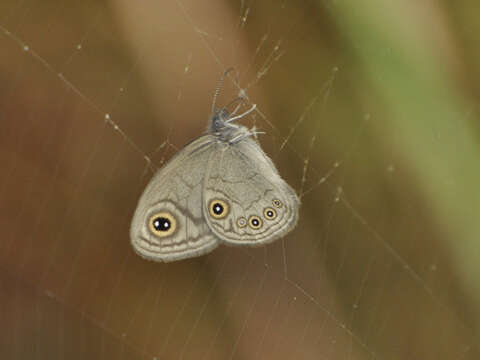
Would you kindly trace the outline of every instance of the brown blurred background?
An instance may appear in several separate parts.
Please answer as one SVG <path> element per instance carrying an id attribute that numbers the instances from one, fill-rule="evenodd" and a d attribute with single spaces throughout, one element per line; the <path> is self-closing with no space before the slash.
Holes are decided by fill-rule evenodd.
<path id="1" fill-rule="evenodd" d="M 479 160 L 480 4 L 475 0 L 449 1 L 207 1 L 113 1 L 2 0 L 0 10 L 0 359 L 479 359 L 480 302 L 480 171 Z M 243 89 L 260 111 L 242 123 L 265 130 L 259 141 L 303 199 L 298 227 L 284 239 L 262 249 L 219 248 L 207 256 L 169 264 L 151 263 L 135 255 L 129 244 L 129 224 L 139 196 L 152 174 L 182 146 L 205 130 L 215 85 L 223 71 L 234 65 L 236 72 L 226 82 L 219 101 L 227 103 Z"/>

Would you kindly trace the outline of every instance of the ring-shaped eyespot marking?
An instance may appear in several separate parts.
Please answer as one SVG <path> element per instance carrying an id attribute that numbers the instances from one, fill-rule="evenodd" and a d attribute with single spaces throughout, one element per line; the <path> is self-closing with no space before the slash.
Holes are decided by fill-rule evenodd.
<path id="1" fill-rule="evenodd" d="M 277 213 L 275 209 L 268 207 L 264 209 L 264 217 L 268 220 L 272 220 L 276 218 L 277 217 Z"/>
<path id="2" fill-rule="evenodd" d="M 256 230 L 261 228 L 262 226 L 262 219 L 255 215 L 253 215 L 249 217 L 248 222 L 249 226 L 253 229 Z"/>
<path id="3" fill-rule="evenodd" d="M 224 218 L 228 215 L 229 211 L 229 205 L 223 200 L 218 199 L 214 199 L 210 201 L 209 206 L 209 212 L 212 217 L 216 219 L 220 219 Z"/>
<path id="4" fill-rule="evenodd" d="M 171 213 L 167 212 L 161 212 L 153 214 L 149 219 L 148 225 L 150 232 L 155 236 L 159 238 L 166 237 L 172 235 L 176 231 L 177 227 L 177 222 L 175 218 Z"/>
<path id="5" fill-rule="evenodd" d="M 247 226 L 247 219 L 243 217 L 239 217 L 241 218 L 238 218 L 236 222 L 237 226 L 237 227 L 242 228 Z"/>
<path id="6" fill-rule="evenodd" d="M 277 208 L 281 208 L 283 205 L 282 201 L 278 199 L 273 199 L 272 202 L 273 206 Z"/>

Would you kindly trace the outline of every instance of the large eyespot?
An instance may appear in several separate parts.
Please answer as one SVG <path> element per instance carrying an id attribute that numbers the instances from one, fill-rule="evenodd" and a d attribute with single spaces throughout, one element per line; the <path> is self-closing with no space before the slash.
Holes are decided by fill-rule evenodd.
<path id="1" fill-rule="evenodd" d="M 262 221 L 258 216 L 252 215 L 251 217 L 250 215 L 248 222 L 250 227 L 255 230 L 260 229 L 262 225 Z"/>
<path id="2" fill-rule="evenodd" d="M 150 232 L 157 237 L 164 237 L 172 235 L 176 231 L 177 225 L 176 219 L 168 212 L 162 212 L 154 214 L 150 217 L 148 224 Z"/>
<path id="3" fill-rule="evenodd" d="M 269 220 L 271 220 L 275 219 L 277 215 L 276 210 L 275 210 L 272 208 L 268 207 L 264 209 L 264 217 Z"/>
<path id="4" fill-rule="evenodd" d="M 224 201 L 219 199 L 214 199 L 210 201 L 209 208 L 210 215 L 216 219 L 221 219 L 227 216 L 229 212 L 229 208 L 228 204 Z"/>
<path id="5" fill-rule="evenodd" d="M 247 224 L 247 219 L 243 217 L 241 217 L 237 219 L 236 223 L 239 228 L 242 228 L 246 226 Z"/>
<path id="6" fill-rule="evenodd" d="M 274 199 L 273 198 L 272 203 L 275 206 L 273 207 L 280 208 L 284 205 L 283 204 L 282 201 L 278 199 Z"/>

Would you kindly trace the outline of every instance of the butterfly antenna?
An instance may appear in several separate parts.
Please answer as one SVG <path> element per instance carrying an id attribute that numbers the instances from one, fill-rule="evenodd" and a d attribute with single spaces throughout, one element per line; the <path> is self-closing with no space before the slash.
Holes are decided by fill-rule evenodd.
<path id="1" fill-rule="evenodd" d="M 231 67 L 226 70 L 221 77 L 217 85 L 216 90 L 214 94 L 212 105 L 212 114 L 214 114 L 216 106 L 216 101 L 220 91 L 223 85 L 225 79 L 229 72 L 233 71 L 233 67 Z"/>

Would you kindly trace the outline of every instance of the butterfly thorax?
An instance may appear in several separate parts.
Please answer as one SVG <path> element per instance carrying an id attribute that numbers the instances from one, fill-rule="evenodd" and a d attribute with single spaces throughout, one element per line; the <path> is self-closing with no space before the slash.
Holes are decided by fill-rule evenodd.
<path id="1" fill-rule="evenodd" d="M 209 127 L 208 132 L 217 137 L 221 142 L 235 143 L 251 136 L 253 134 L 246 127 L 229 122 L 231 119 L 231 115 L 224 109 L 217 109 L 211 118 Z"/>

